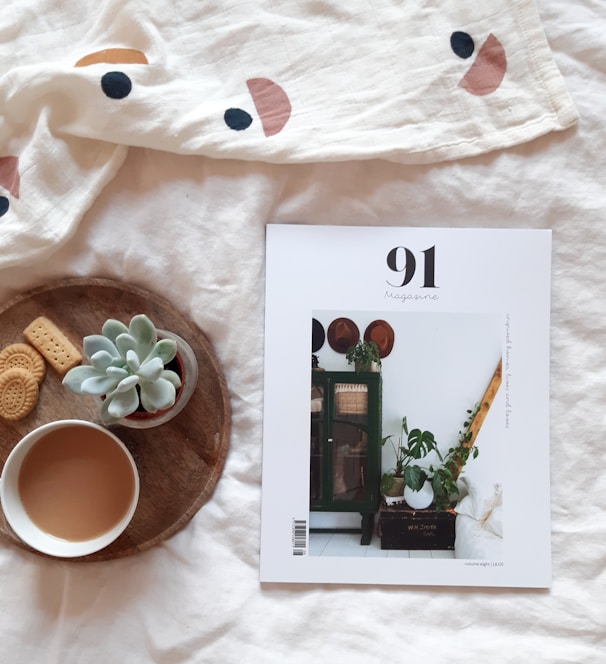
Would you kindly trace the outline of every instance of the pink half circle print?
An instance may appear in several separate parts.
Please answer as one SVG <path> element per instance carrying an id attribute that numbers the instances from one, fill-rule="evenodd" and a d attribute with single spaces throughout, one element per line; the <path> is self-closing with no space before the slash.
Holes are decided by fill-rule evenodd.
<path id="1" fill-rule="evenodd" d="M 253 78 L 247 80 L 246 84 L 266 137 L 270 137 L 280 133 L 287 123 L 291 116 L 292 107 L 288 96 L 281 86 L 267 78 Z M 232 107 L 227 109 L 224 114 L 224 121 L 229 128 L 235 131 L 242 131 L 248 129 L 254 121 L 252 115 L 244 109 Z"/>
<path id="2" fill-rule="evenodd" d="M 267 137 L 272 136 L 283 130 L 291 115 L 291 104 L 289 98 L 281 87 L 269 79 L 265 78 L 252 78 L 246 82 L 254 104 L 261 121 L 264 133 Z"/>
<path id="3" fill-rule="evenodd" d="M 474 62 L 459 83 L 460 87 L 473 95 L 482 96 L 489 94 L 497 90 L 503 81 L 507 68 L 507 60 L 504 48 L 500 41 L 491 33 L 478 52 Z"/>

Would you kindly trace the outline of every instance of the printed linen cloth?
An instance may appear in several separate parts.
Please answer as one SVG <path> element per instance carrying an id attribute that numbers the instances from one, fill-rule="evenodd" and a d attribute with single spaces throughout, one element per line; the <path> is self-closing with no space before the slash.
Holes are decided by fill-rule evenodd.
<path id="1" fill-rule="evenodd" d="M 220 158 L 289 163 L 380 158 L 402 163 L 429 163 L 466 157 L 518 144 L 572 125 L 578 117 L 552 56 L 533 0 L 491 0 L 485 3 L 376 0 L 293 2 L 277 0 L 202 2 L 191 0 L 102 0 L 61 3 L 56 0 L 14 0 L 5 5 L 0 18 L 0 268 L 39 259 L 71 235 L 86 210 L 123 163 L 129 145 Z"/>

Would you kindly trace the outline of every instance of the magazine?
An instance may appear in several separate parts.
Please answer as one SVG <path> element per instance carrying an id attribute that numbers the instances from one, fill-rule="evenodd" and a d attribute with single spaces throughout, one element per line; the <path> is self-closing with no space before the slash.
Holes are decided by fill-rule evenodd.
<path id="1" fill-rule="evenodd" d="M 520 587 L 550 587 L 551 578 L 549 463 L 549 342 L 551 265 L 551 231 L 534 229 L 481 229 L 275 225 L 267 227 L 263 460 L 260 579 L 264 582 Z"/>

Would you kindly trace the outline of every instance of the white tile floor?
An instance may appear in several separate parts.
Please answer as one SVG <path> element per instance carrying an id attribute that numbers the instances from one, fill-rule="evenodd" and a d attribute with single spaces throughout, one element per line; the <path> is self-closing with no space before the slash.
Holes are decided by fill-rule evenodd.
<path id="1" fill-rule="evenodd" d="M 360 533 L 331 533 L 309 533 L 309 555 L 314 556 L 369 557 L 426 558 L 433 558 L 450 559 L 454 558 L 454 551 L 450 550 L 382 550 L 380 540 L 375 532 L 369 545 L 360 545 Z"/>

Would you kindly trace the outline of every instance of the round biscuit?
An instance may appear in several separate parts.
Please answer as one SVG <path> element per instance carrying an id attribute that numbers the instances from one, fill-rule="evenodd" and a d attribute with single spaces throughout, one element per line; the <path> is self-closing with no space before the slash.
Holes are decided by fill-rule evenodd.
<path id="1" fill-rule="evenodd" d="M 25 369 L 15 367 L 6 370 L 0 374 L 0 417 L 9 420 L 18 420 L 23 418 L 29 414 L 37 403 L 39 391 L 38 387 L 38 383 L 35 377 Z"/>
<path id="2" fill-rule="evenodd" d="M 28 344 L 19 342 L 8 345 L 0 351 L 0 374 L 11 368 L 21 368 L 30 372 L 36 379 L 39 384 L 42 381 L 46 372 L 46 364 L 42 355 L 32 346 Z"/>

